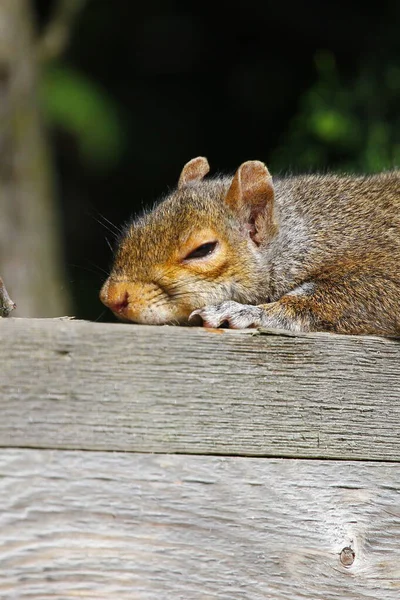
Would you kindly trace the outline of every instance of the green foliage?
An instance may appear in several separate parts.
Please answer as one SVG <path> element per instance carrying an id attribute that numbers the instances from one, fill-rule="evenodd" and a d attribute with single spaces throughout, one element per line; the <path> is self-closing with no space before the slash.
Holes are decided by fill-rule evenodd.
<path id="1" fill-rule="evenodd" d="M 78 72 L 66 66 L 53 64 L 44 69 L 41 80 L 40 96 L 44 113 L 51 126 L 63 129 L 75 137 L 82 160 L 89 164 L 103 168 L 113 166 L 120 157 L 123 144 L 122 130 L 115 104 L 100 87 Z"/>
<path id="2" fill-rule="evenodd" d="M 274 169 L 290 168 L 296 170 L 333 169 L 338 171 L 373 172 L 400 166 L 400 114 L 398 110 L 400 103 L 400 68 L 392 63 L 375 69 L 374 64 L 365 64 L 353 80 L 345 82 L 340 78 L 334 56 L 328 52 L 320 52 L 315 60 L 318 77 L 317 81 L 301 98 L 298 111 L 282 141 L 272 158 L 272 165 Z"/>

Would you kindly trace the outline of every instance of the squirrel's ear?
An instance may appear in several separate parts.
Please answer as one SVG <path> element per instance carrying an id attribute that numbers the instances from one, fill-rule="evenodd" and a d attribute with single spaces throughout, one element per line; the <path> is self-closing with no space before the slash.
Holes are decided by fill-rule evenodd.
<path id="1" fill-rule="evenodd" d="M 245 222 L 245 226 L 249 231 L 251 237 L 255 243 L 259 244 L 275 230 L 274 213 L 274 189 L 271 176 L 266 166 L 261 161 L 247 161 L 241 165 L 235 174 L 229 189 L 225 198 L 226 205 L 238 216 L 240 220 Z"/>
<path id="2" fill-rule="evenodd" d="M 191 160 L 184 166 L 179 179 L 178 185 L 178 189 L 179 189 L 192 182 L 201 180 L 208 173 L 210 169 L 208 161 L 205 157 L 198 157 Z"/>

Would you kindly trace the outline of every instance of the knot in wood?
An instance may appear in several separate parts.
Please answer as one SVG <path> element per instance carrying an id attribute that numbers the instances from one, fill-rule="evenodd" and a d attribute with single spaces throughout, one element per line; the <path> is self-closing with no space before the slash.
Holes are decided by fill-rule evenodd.
<path id="1" fill-rule="evenodd" d="M 347 567 L 351 566 L 354 562 L 355 558 L 355 552 L 350 547 L 346 547 L 344 548 L 343 548 L 340 554 L 340 561 L 343 566 Z"/>

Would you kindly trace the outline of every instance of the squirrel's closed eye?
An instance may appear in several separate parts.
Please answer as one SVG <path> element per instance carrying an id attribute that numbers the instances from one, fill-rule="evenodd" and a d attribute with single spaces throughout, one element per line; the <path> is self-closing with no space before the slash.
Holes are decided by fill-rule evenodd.
<path id="1" fill-rule="evenodd" d="M 191 252 L 185 257 L 185 260 L 190 260 L 200 258 L 202 258 L 211 254 L 215 249 L 217 245 L 216 241 L 212 242 L 209 242 L 201 245 Z"/>

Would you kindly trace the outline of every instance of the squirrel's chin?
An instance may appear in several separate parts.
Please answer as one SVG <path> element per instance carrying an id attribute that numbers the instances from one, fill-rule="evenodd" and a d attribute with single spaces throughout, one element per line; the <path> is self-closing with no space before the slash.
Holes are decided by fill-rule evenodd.
<path id="1" fill-rule="evenodd" d="M 158 308 L 153 310 L 151 307 L 143 311 L 139 312 L 129 310 L 129 308 L 113 313 L 118 320 L 124 323 L 154 325 L 175 325 L 188 326 L 197 325 L 200 323 L 189 321 L 189 313 L 186 315 L 179 315 L 167 310 Z"/>

